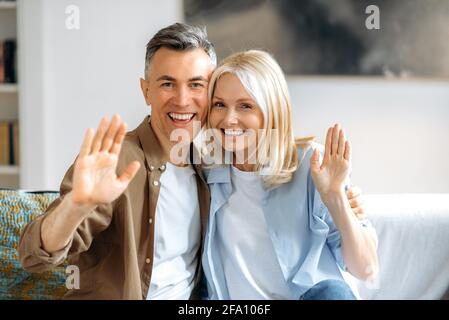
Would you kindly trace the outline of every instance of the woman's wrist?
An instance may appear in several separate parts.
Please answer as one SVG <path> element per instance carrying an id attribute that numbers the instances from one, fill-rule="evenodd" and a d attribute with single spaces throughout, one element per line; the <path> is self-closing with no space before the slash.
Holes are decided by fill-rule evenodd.
<path id="1" fill-rule="evenodd" d="M 342 201 L 343 199 L 347 199 L 345 191 L 343 184 L 341 187 L 337 187 L 329 188 L 327 192 L 323 194 L 321 194 L 321 197 L 324 203 L 327 205 L 327 202 L 331 203 L 338 202 Z"/>
<path id="2" fill-rule="evenodd" d="M 323 196 L 321 196 L 323 202 L 329 210 L 332 213 L 336 212 L 334 213 L 342 212 L 351 207 L 348 200 L 343 185 L 343 187 L 330 190 Z"/>

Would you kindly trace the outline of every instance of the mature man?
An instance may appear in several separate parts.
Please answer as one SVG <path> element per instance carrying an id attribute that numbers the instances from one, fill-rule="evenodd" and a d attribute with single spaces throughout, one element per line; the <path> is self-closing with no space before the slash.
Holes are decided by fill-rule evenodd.
<path id="1" fill-rule="evenodd" d="M 141 79 L 141 88 L 147 104 L 151 106 L 151 117 L 146 117 L 136 129 L 127 133 L 125 125 L 117 114 L 109 122 L 106 118 L 102 119 L 96 132 L 91 129 L 87 130 L 79 155 L 64 177 L 60 190 L 61 196 L 51 204 L 44 215 L 28 224 L 22 234 L 19 249 L 20 258 L 24 269 L 35 272 L 45 271 L 60 264 L 68 257 L 69 264 L 78 266 L 80 271 L 80 288 L 70 290 L 65 297 L 71 299 L 186 299 L 197 297 L 201 248 L 206 228 L 209 205 L 209 191 L 199 166 L 190 164 L 189 157 L 176 165 L 170 162 L 170 152 L 176 141 L 170 141 L 171 132 L 178 128 L 187 129 L 191 142 L 195 135 L 193 121 L 204 121 L 207 110 L 207 87 L 209 78 L 216 65 L 216 55 L 204 29 L 177 23 L 159 31 L 147 44 L 145 67 L 145 79 Z M 351 202 L 355 212 L 361 211 L 356 193 Z M 189 156 L 195 152 L 191 144 Z"/>

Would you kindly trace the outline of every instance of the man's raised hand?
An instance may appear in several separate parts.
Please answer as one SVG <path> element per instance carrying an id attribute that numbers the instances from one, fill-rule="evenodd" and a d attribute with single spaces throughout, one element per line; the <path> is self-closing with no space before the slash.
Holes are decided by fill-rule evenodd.
<path id="1" fill-rule="evenodd" d="M 127 126 L 117 114 L 112 117 L 111 123 L 106 117 L 102 119 L 95 134 L 91 128 L 88 129 L 85 135 L 78 158 L 75 163 L 73 181 L 72 198 L 74 203 L 80 205 L 97 205 L 110 203 L 120 196 L 134 177 L 140 167 L 140 163 L 136 161 L 131 162 L 125 169 L 122 174 L 118 178 L 116 171 L 119 155 L 126 132 Z"/>

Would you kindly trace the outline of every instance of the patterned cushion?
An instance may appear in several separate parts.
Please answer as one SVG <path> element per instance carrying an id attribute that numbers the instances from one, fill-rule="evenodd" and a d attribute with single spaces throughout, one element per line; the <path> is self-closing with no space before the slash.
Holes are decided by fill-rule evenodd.
<path id="1" fill-rule="evenodd" d="M 12 190 L 0 190 L 0 299 L 59 299 L 66 293 L 65 280 L 65 264 L 50 271 L 41 273 L 31 273 L 27 272 L 22 268 L 18 258 L 17 250 L 21 231 L 25 226 L 29 222 L 43 214 L 48 205 L 59 196 L 58 192 L 28 192 Z"/>

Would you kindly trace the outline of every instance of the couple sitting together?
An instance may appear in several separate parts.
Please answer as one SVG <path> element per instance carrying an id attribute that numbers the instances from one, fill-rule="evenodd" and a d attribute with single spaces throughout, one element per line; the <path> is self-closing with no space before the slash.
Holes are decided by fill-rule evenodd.
<path id="1" fill-rule="evenodd" d="M 78 156 L 61 183 L 60 197 L 51 204 L 44 215 L 29 223 L 22 232 L 19 248 L 20 261 L 26 270 L 41 273 L 66 261 L 80 269 L 79 288 L 68 290 L 65 299 L 305 299 L 358 299 L 355 286 L 350 287 L 351 277 L 367 280 L 376 276 L 378 268 L 376 233 L 365 214 L 358 187 L 350 187 L 351 145 L 339 123 L 328 129 L 324 147 L 308 139 L 294 139 L 291 104 L 284 73 L 268 52 L 253 49 L 226 57 L 217 68 L 215 51 L 203 28 L 176 23 L 157 32 L 147 44 L 145 62 L 145 78 L 140 80 L 142 92 L 151 112 L 136 129 L 128 132 L 126 124 L 115 114 L 110 121 L 103 117 L 96 131 L 87 130 Z M 195 138 L 203 137 L 206 131 L 210 136 L 207 146 L 198 148 Z M 173 133 L 180 132 L 187 136 L 180 142 Z M 173 152 L 181 145 L 186 152 Z"/>

